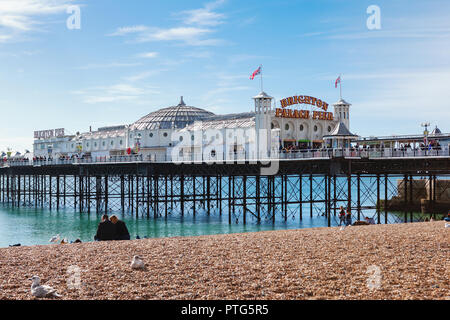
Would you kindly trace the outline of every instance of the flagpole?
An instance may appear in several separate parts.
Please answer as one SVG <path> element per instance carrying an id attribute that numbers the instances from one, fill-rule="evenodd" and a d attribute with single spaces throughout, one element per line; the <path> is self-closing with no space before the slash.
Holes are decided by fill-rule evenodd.
<path id="1" fill-rule="evenodd" d="M 262 70 L 262 65 L 260 65 L 260 73 L 261 87 L 261 92 L 263 92 L 263 85 Z"/>
<path id="2" fill-rule="evenodd" d="M 340 77 L 339 75 L 340 79 L 339 83 L 340 85 L 340 98 L 342 101 L 342 76 L 340 73 Z"/>

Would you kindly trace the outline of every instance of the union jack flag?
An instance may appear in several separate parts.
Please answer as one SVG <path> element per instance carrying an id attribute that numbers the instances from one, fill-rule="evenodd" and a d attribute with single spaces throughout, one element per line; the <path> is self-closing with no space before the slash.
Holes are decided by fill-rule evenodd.
<path id="1" fill-rule="evenodd" d="M 335 83 L 335 87 L 336 89 L 338 85 L 341 81 L 341 77 L 340 76 L 336 79 Z"/>
<path id="2" fill-rule="evenodd" d="M 252 80 L 258 75 L 261 73 L 261 66 L 256 70 L 254 71 L 250 77 L 250 80 Z"/>

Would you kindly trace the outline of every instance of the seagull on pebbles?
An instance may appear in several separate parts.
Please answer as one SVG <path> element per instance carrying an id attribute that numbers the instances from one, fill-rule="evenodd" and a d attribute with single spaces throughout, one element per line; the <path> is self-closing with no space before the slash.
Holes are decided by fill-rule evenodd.
<path id="1" fill-rule="evenodd" d="M 141 270 L 145 269 L 145 265 L 141 258 L 139 256 L 135 255 L 133 258 L 131 265 L 131 267 L 132 269 Z"/>
<path id="2" fill-rule="evenodd" d="M 40 279 L 38 276 L 34 276 L 28 280 L 32 280 L 33 281 L 31 287 L 31 294 L 35 297 L 39 298 L 54 297 L 62 297 L 56 291 L 56 290 L 49 286 L 40 284 Z"/>
<path id="3" fill-rule="evenodd" d="M 57 243 L 60 239 L 60 234 L 56 234 L 58 235 L 51 237 L 52 238 L 48 241 L 52 243 Z"/>

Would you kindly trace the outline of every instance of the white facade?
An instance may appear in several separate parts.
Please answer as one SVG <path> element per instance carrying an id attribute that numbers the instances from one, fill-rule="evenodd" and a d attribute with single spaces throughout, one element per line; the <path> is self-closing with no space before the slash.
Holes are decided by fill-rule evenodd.
<path id="1" fill-rule="evenodd" d="M 317 108 L 310 108 L 310 118 L 281 117 L 275 109 L 274 99 L 262 91 L 260 94 L 254 97 L 254 112 L 219 116 L 202 109 L 186 106 L 182 97 L 179 105 L 154 111 L 140 119 L 133 124 L 100 128 L 96 131 L 81 133 L 59 137 L 35 139 L 33 147 L 33 155 L 37 157 L 86 156 L 98 158 L 131 154 L 142 154 L 146 159 L 155 160 L 164 160 L 172 154 L 174 146 L 184 145 L 181 152 L 182 156 L 199 152 L 203 148 L 213 151 L 212 146 L 217 144 L 216 138 L 230 136 L 230 130 L 239 130 L 256 129 L 256 134 L 262 130 L 267 132 L 266 136 L 256 135 L 245 140 L 237 140 L 233 147 L 233 152 L 240 152 L 251 149 L 256 154 L 278 151 L 280 143 L 282 147 L 319 147 L 323 142 L 323 136 L 332 132 L 341 120 L 349 129 L 349 104 L 342 99 L 334 105 L 333 119 L 313 119 L 313 113 L 319 113 Z M 221 148 L 215 147 L 213 154 L 219 154 L 226 151 L 225 146 Z M 214 136 L 208 136 L 210 130 L 216 130 Z M 265 150 L 259 150 L 260 146 L 264 146 Z"/>

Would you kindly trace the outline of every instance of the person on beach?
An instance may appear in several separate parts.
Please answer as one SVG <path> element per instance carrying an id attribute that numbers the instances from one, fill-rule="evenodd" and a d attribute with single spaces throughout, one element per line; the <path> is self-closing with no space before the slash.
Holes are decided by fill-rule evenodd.
<path id="1" fill-rule="evenodd" d="M 346 220 L 346 226 L 348 226 L 352 224 L 352 218 L 350 210 L 347 210 L 346 217 L 345 216 Z"/>
<path id="2" fill-rule="evenodd" d="M 346 214 L 344 209 L 342 205 L 340 208 L 339 217 L 339 226 L 340 226 L 344 223 L 345 225 L 345 216 Z"/>
<path id="3" fill-rule="evenodd" d="M 365 221 L 366 219 L 367 223 L 372 224 L 376 224 L 374 218 L 369 217 L 365 217 Z"/>
<path id="4" fill-rule="evenodd" d="M 444 219 L 446 222 L 450 222 L 450 211 L 445 219 L 444 217 Z"/>
<path id="5" fill-rule="evenodd" d="M 104 214 L 101 221 L 98 226 L 97 232 L 93 239 L 96 241 L 107 241 L 114 240 L 115 238 L 115 228 L 113 224 L 109 219 L 108 215 Z"/>
<path id="6" fill-rule="evenodd" d="M 117 216 L 113 215 L 112 215 L 110 219 L 114 226 L 114 230 L 115 230 L 114 234 L 115 234 L 114 240 L 130 240 L 130 235 L 126 226 L 125 222 L 122 221 L 117 218 Z"/>

